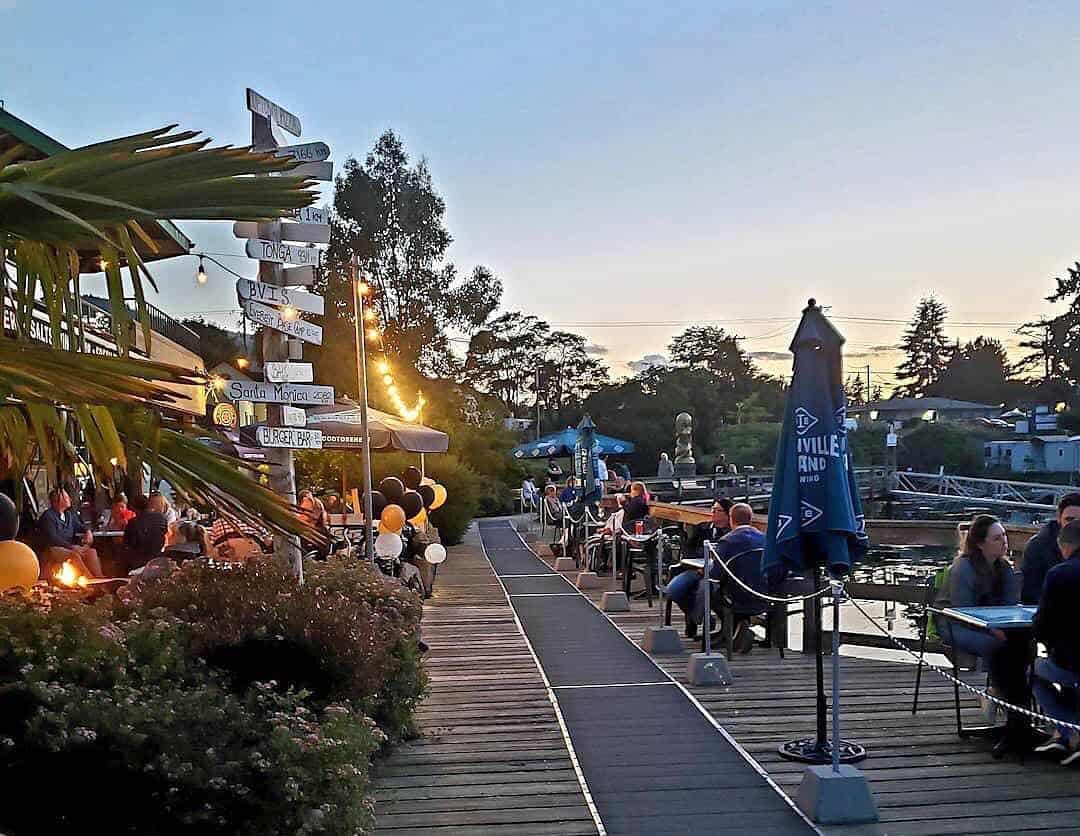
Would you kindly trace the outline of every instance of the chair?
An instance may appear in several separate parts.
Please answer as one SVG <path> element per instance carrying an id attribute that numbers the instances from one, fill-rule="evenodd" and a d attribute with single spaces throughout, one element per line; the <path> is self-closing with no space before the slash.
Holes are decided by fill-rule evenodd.
<path id="1" fill-rule="evenodd" d="M 659 528 L 642 540 L 625 532 L 619 537 L 619 541 L 622 545 L 623 559 L 624 591 L 629 599 L 631 592 L 632 581 L 638 571 L 635 567 L 640 567 L 645 580 L 645 587 L 644 594 L 647 599 L 649 607 L 652 607 L 653 598 L 657 593 L 657 584 L 655 560 L 650 557 L 650 546 L 657 544 L 660 536 Z"/>
<path id="2" fill-rule="evenodd" d="M 943 611 L 933 606 L 940 588 L 948 583 L 948 570 L 927 578 L 922 614 L 917 618 L 919 629 L 919 652 L 912 709 L 912 715 L 917 714 L 921 684 L 921 676 L 926 652 L 943 652 L 952 668 L 954 676 L 958 678 L 962 670 L 978 671 L 981 661 L 978 657 L 957 650 L 951 640 L 927 641 L 932 616 L 942 616 Z M 987 726 L 965 727 L 962 721 L 959 684 L 953 681 L 954 706 L 957 734 L 961 738 L 990 732 L 995 727 Z M 942 617 L 947 631 L 951 639 L 952 620 Z M 986 687 L 990 684 L 989 672 L 987 672 Z"/>

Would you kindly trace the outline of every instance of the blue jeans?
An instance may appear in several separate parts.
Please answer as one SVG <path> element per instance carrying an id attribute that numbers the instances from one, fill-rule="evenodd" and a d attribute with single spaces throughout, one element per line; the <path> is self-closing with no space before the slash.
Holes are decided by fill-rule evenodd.
<path id="1" fill-rule="evenodd" d="M 1048 658 L 1040 658 L 1035 661 L 1034 671 L 1033 690 L 1044 713 L 1056 719 L 1075 724 L 1080 723 L 1080 701 L 1078 697 L 1080 686 L 1080 675 L 1058 665 Z M 1067 737 L 1073 732 L 1070 728 L 1057 726 L 1061 735 Z M 1060 690 L 1053 686 L 1060 685 Z"/>
<path id="2" fill-rule="evenodd" d="M 667 596 L 686 614 L 690 613 L 698 586 L 701 581 L 700 575 L 691 568 L 682 572 L 672 579 L 667 587 Z"/>

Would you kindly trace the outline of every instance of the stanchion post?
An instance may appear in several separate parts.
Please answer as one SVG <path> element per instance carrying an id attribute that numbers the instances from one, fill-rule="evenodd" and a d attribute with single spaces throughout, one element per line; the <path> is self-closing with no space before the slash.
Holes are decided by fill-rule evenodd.
<path id="1" fill-rule="evenodd" d="M 832 765 L 834 773 L 839 773 L 841 740 L 840 731 L 840 662 L 839 658 L 840 636 L 840 603 L 844 584 L 834 579 L 831 583 L 833 599 L 832 664 L 832 719 L 833 723 L 831 752 L 832 758 Z"/>
<path id="2" fill-rule="evenodd" d="M 711 654 L 711 588 L 710 584 L 711 568 L 711 541 L 705 540 L 704 545 L 703 581 L 705 592 L 705 600 L 703 616 L 703 631 L 704 651 L 707 656 Z"/>

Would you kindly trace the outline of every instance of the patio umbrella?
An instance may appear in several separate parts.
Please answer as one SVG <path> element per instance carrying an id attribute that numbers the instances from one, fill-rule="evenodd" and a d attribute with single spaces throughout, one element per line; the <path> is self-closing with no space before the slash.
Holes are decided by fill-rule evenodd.
<path id="1" fill-rule="evenodd" d="M 581 485 L 583 502 L 590 503 L 598 501 L 602 495 L 603 487 L 598 477 L 599 465 L 599 447 L 594 423 L 589 415 L 585 415 L 579 424 L 577 430 L 577 437 L 574 452 L 574 471 Z"/>
<path id="2" fill-rule="evenodd" d="M 368 411 L 369 432 L 371 439 L 371 449 L 376 451 L 400 450 L 418 453 L 445 453 L 448 449 L 448 434 L 419 424 L 408 422 L 370 407 Z M 343 400 L 331 406 L 317 407 L 307 411 L 307 426 L 322 431 L 324 449 L 360 450 L 363 446 L 362 422 L 360 407 L 348 400 Z"/>
<path id="3" fill-rule="evenodd" d="M 536 440 L 524 443 L 511 449 L 511 454 L 517 459 L 548 457 L 556 458 L 573 455 L 578 439 L 578 429 L 568 428 L 563 431 L 542 437 Z M 634 443 L 596 433 L 594 424 L 593 433 L 596 441 L 598 454 L 615 455 L 634 453 L 635 448 Z"/>
<path id="4" fill-rule="evenodd" d="M 770 575 L 780 567 L 798 572 L 813 571 L 816 590 L 820 589 L 822 568 L 837 576 L 843 575 L 866 552 L 867 538 L 855 474 L 847 444 L 841 350 L 844 340 L 811 298 L 789 348 L 794 354 L 793 379 L 787 397 L 784 421 L 778 445 L 763 564 Z M 819 595 L 812 602 L 818 628 L 816 632 L 818 719 L 817 738 L 783 744 L 780 753 L 789 758 L 813 762 L 828 762 L 832 755 L 825 731 L 825 704 L 821 651 L 821 607 Z M 844 761 L 856 760 L 866 752 L 850 743 L 851 751 L 842 751 Z"/>

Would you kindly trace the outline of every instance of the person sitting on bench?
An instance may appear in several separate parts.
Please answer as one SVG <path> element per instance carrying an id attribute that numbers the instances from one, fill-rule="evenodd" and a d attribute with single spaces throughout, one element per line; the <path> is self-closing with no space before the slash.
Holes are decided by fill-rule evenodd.
<path id="1" fill-rule="evenodd" d="M 1073 609 L 1080 600 L 1080 519 L 1066 523 L 1060 530 L 1057 539 L 1064 560 L 1048 570 L 1034 622 L 1036 638 L 1047 646 L 1049 657 L 1035 659 L 1033 689 L 1041 708 L 1055 719 L 1074 724 L 1080 723 L 1080 632 Z M 1036 748 L 1036 752 L 1065 754 L 1062 765 L 1069 765 L 1080 760 L 1080 734 L 1064 726 L 1058 726 L 1051 741 Z"/>

